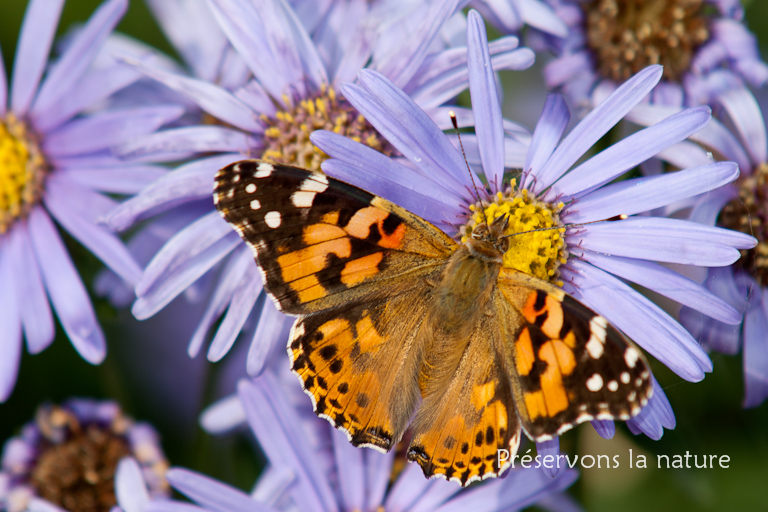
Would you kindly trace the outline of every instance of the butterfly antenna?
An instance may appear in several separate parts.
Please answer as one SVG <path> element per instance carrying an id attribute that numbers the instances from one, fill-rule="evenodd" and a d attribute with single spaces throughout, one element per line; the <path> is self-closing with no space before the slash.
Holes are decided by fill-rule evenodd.
<path id="1" fill-rule="evenodd" d="M 598 223 L 605 222 L 609 222 L 627 219 L 629 215 L 621 214 L 610 218 L 587 222 L 574 224 L 570 224 L 560 227 L 554 226 L 552 227 L 540 228 L 518 232 L 506 235 L 499 238 L 506 238 L 519 235 L 543 231 L 565 229 L 565 228 L 576 227 Z"/>
<path id="2" fill-rule="evenodd" d="M 460 135 L 457 119 L 454 111 L 450 109 L 449 115 L 457 136 L 461 152 L 467 169 L 473 186 L 474 191 L 486 225 L 490 227 L 479 193 L 478 187 L 476 185 L 473 173 L 469 165 Z"/>

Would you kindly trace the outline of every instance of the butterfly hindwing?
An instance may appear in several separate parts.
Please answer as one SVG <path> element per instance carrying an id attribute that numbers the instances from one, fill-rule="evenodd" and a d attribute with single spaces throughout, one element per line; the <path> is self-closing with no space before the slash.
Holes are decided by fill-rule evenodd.
<path id="1" fill-rule="evenodd" d="M 516 453 L 520 440 L 520 426 L 515 408 L 511 385 L 504 367 L 506 361 L 499 351 L 505 344 L 509 326 L 496 310 L 481 317 L 470 337 L 456 370 L 446 385 L 426 386 L 423 400 L 412 423 L 413 437 L 407 453 L 410 460 L 420 463 L 426 477 L 441 476 L 465 486 L 474 481 L 496 476 L 505 470 L 509 463 L 499 458 L 499 450 Z"/>
<path id="2" fill-rule="evenodd" d="M 498 288 L 505 301 L 516 309 L 522 317 L 518 331 L 508 342 L 507 354 L 511 357 L 509 368 L 518 412 L 524 429 L 531 438 L 539 442 L 548 440 L 585 421 L 609 419 L 627 420 L 638 413 L 652 395 L 649 367 L 639 349 L 608 323 L 606 319 L 573 299 L 557 287 L 513 270 L 502 269 L 498 282 Z"/>
<path id="3" fill-rule="evenodd" d="M 458 245 L 441 231 L 427 222 L 384 199 L 320 173 L 294 167 L 251 160 L 230 164 L 217 173 L 213 200 L 225 220 L 230 222 L 254 251 L 268 291 L 282 311 L 289 314 L 306 314 L 331 308 L 350 302 L 363 302 L 383 293 L 381 284 L 424 265 L 440 264 Z"/>
<path id="4" fill-rule="evenodd" d="M 429 289 L 425 282 L 437 272 L 424 269 L 408 279 L 410 286 L 406 289 L 388 289 L 387 298 L 361 304 L 351 304 L 346 308 L 323 312 L 298 319 L 292 331 L 288 349 L 293 371 L 301 378 L 305 392 L 311 396 L 317 414 L 328 419 L 332 424 L 346 433 L 355 446 L 366 446 L 387 452 L 402 436 L 419 399 L 418 375 L 420 351 L 416 334 L 430 302 Z"/>

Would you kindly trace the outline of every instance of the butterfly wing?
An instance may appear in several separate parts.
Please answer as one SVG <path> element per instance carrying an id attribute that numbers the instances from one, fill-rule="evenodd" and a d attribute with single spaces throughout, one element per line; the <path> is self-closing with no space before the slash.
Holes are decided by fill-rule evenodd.
<path id="1" fill-rule="evenodd" d="M 413 438 L 407 453 L 409 460 L 419 463 L 426 477 L 440 476 L 464 486 L 474 481 L 496 476 L 506 469 L 510 462 L 499 463 L 498 450 L 507 450 L 511 453 L 516 453 L 520 439 L 520 426 L 515 409 L 511 385 L 505 365 L 506 361 L 500 352 L 514 328 L 492 307 L 489 313 L 481 316 L 470 336 L 462 357 L 447 385 L 426 385 L 424 398 L 412 423 Z"/>
<path id="2" fill-rule="evenodd" d="M 300 377 L 306 393 L 312 398 L 316 413 L 347 433 L 353 444 L 387 451 L 401 438 L 419 398 L 416 335 L 430 299 L 429 281 L 439 275 L 458 245 L 440 230 L 389 201 L 325 175 L 290 166 L 243 160 L 223 168 L 217 175 L 213 200 L 225 220 L 232 224 L 255 253 L 268 292 L 282 312 L 300 316 L 292 329 L 288 350 L 294 372 Z"/>
<path id="3" fill-rule="evenodd" d="M 320 173 L 290 166 L 247 160 L 228 165 L 218 172 L 215 180 L 214 201 L 219 212 L 240 234 L 254 252 L 263 276 L 265 287 L 281 311 L 295 315 L 304 315 L 335 308 L 348 303 L 359 303 L 385 296 L 391 283 L 422 266 L 441 265 L 458 245 L 436 227 L 389 201 Z"/>
<path id="4" fill-rule="evenodd" d="M 638 413 L 652 395 L 652 388 L 647 364 L 640 350 L 602 317 L 564 293 L 561 289 L 525 274 L 509 269 L 502 269 L 498 281 L 498 291 L 510 318 L 516 316 L 514 323 L 521 327 L 506 342 L 507 367 L 518 412 L 524 429 L 531 438 L 538 442 L 549 440 L 583 422 L 595 419 L 612 419 L 627 420 Z"/>

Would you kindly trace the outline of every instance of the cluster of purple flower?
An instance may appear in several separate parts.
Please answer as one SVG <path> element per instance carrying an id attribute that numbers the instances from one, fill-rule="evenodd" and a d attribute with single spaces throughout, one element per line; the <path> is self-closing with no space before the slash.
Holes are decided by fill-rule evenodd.
<path id="1" fill-rule="evenodd" d="M 250 341 L 238 394 L 211 407 L 201 421 L 212 432 L 247 422 L 267 455 L 269 465 L 249 495 L 186 469 L 173 468 L 163 474 L 172 487 L 198 504 L 169 501 L 153 481 L 147 491 L 146 448 L 130 446 L 116 470 L 115 500 L 125 512 L 152 510 L 507 510 L 538 503 L 557 510 L 573 506 L 561 492 L 575 480 L 576 472 L 519 468 L 508 478 L 463 491 L 455 484 L 423 480 L 414 464 L 396 474 L 394 456 L 352 448 L 341 434 L 316 417 L 289 368 L 284 349 L 293 320 L 279 312 L 266 296 L 252 253 L 214 208 L 211 191 L 216 170 L 247 157 L 316 169 L 397 203 L 459 240 L 478 222 L 478 208 L 505 207 L 523 195 L 567 229 L 559 242 L 555 230 L 519 243 L 551 247 L 539 274 L 597 312 L 681 378 L 695 383 L 714 368 L 707 351 L 744 355 L 745 407 L 759 406 L 768 398 L 768 140 L 765 120 L 752 91 L 768 82 L 768 66 L 761 61 L 738 0 L 672 1 L 625 16 L 621 0 L 146 0 L 183 63 L 113 30 L 127 8 L 127 0 L 106 0 L 86 23 L 62 41 L 55 60 L 48 59 L 64 0 L 30 0 L 9 81 L 0 61 L 0 402 L 7 400 L 16 383 L 23 342 L 32 355 L 46 349 L 55 337 L 54 313 L 78 353 L 92 365 L 103 361 L 108 347 L 90 298 L 59 232 L 63 229 L 107 266 L 93 286 L 118 307 L 130 304 L 137 320 L 152 317 L 182 294 L 207 300 L 189 343 L 188 356 L 195 357 L 208 339 L 207 359 L 221 361 L 241 336 Z M 39 419 L 5 447 L 0 475 L 0 510 L 86 510 L 66 503 L 35 498 L 28 467 L 54 442 Z M 524 71 L 548 54 L 542 76 L 549 92 L 533 131 L 502 116 L 496 71 Z M 676 423 L 670 404 L 654 379 L 654 397 L 627 427 L 657 440 Z M 88 403 L 70 407 L 79 424 L 110 408 Z M 631 134 L 606 147 L 597 143 L 619 123 Z M 463 161 L 448 111 L 455 111 L 467 160 Z M 613 421 L 594 421 L 594 428 L 604 437 L 613 437 Z M 667 298 L 664 309 L 630 284 Z M 558 453 L 558 439 L 538 445 L 539 453 Z M 505 35 L 488 42 L 485 20 Z M 454 103 L 468 88 L 472 107 Z M 591 223 L 621 215 L 629 218 L 609 223 Z"/>

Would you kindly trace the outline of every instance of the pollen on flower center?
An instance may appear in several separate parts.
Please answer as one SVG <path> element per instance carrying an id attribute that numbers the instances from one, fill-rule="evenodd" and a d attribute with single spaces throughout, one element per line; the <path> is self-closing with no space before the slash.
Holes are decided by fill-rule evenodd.
<path id="1" fill-rule="evenodd" d="M 764 163 L 755 169 L 753 173 L 743 175 L 738 182 L 738 188 L 739 198 L 726 205 L 721 212 L 719 222 L 725 226 L 752 235 L 759 241 L 755 248 L 742 251 L 742 261 L 745 269 L 753 275 L 761 286 L 768 286 L 768 163 Z"/>
<path id="2" fill-rule="evenodd" d="M 490 222 L 503 215 L 507 215 L 510 220 L 506 234 L 522 233 L 516 236 L 509 237 L 509 248 L 504 255 L 504 266 L 521 271 L 551 282 L 558 282 L 558 267 L 566 262 L 568 255 L 564 239 L 564 227 L 559 218 L 559 212 L 565 206 L 561 203 L 554 205 L 540 201 L 530 195 L 526 189 L 518 190 L 514 178 L 510 188 L 503 195 L 500 191 L 489 205 L 483 205 L 482 209 L 476 205 L 469 206 L 473 213 L 469 221 L 462 229 L 462 243 L 467 240 L 475 226 L 486 221 Z M 528 233 L 521 232 L 538 229 L 544 230 Z"/>
<path id="3" fill-rule="evenodd" d="M 0 234 L 5 233 L 14 221 L 27 215 L 31 209 L 39 200 L 42 194 L 44 181 L 48 168 L 44 158 L 37 142 L 25 123 L 16 119 L 12 114 L 8 114 L 4 119 L 0 118 Z"/>
<path id="4" fill-rule="evenodd" d="M 108 511 L 116 502 L 114 491 L 114 473 L 120 458 L 132 454 L 125 435 L 128 424 L 118 418 L 111 425 L 83 424 L 71 411 L 58 407 L 49 407 L 38 412 L 37 425 L 45 438 L 41 443 L 41 449 L 30 475 L 30 483 L 40 496 L 68 510 L 94 511 Z"/>
<path id="5" fill-rule="evenodd" d="M 320 164 L 329 157 L 312 144 L 309 137 L 312 132 L 318 130 L 329 130 L 364 144 L 388 156 L 393 155 L 394 149 L 347 101 L 339 97 L 332 87 L 328 87 L 315 97 L 304 99 L 287 109 L 277 112 L 274 118 L 261 117 L 268 127 L 265 132 L 264 140 L 266 146 L 261 158 L 274 162 L 294 165 L 314 170 L 320 170 Z M 284 98 L 286 104 L 290 103 L 289 98 Z"/>
<path id="6" fill-rule="evenodd" d="M 648 65 L 663 64 L 665 80 L 679 81 L 683 73 L 689 69 L 693 54 L 700 45 L 709 39 L 708 15 L 704 0 L 592 0 L 581 4 L 586 20 L 587 43 L 595 55 L 596 64 L 601 75 L 616 81 L 624 81 Z"/>

